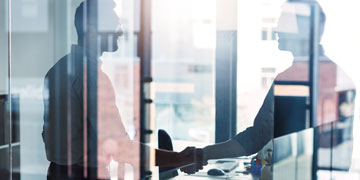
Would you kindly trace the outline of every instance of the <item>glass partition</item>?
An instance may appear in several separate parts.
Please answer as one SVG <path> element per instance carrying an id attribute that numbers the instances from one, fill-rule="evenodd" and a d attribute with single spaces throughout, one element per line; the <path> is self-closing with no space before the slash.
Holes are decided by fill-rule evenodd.
<path id="1" fill-rule="evenodd" d="M 273 179 L 312 179 L 312 168 L 313 154 L 314 130 L 311 128 L 302 131 L 277 138 L 274 140 L 273 173 Z"/>
<path id="2" fill-rule="evenodd" d="M 2 27 L 0 31 L 0 176 L 5 178 L 9 178 L 10 166 L 9 156 L 10 150 L 10 137 L 9 126 L 10 128 L 9 119 L 10 113 L 9 109 L 10 105 L 9 100 L 9 70 L 9 58 L 8 54 L 9 50 L 9 25 L 8 27 L 9 19 L 9 12 L 8 5 L 9 5 L 8 1 L 3 1 L 0 5 L 0 9 L 2 13 L 0 16 L 0 26 Z"/>
<path id="3" fill-rule="evenodd" d="M 231 179 L 323 179 L 360 178 L 360 164 L 359 125 L 358 90 L 355 85 L 360 83 L 358 66 L 360 39 L 358 22 L 360 2 L 349 0 L 345 2 L 318 0 L 263 0 L 257 1 L 235 0 L 64 0 L 59 1 L 41 0 L 4 0 L 0 6 L 0 179 L 36 180 L 41 179 L 168 179 L 206 179 L 213 176 Z"/>
<path id="4" fill-rule="evenodd" d="M 131 178 L 138 179 L 140 166 L 140 141 L 139 96 L 139 80 L 140 74 L 139 59 L 136 55 L 135 12 L 135 2 L 119 1 L 95 1 L 89 0 L 66 1 L 28 0 L 26 1 L 11 1 L 11 68 L 12 123 L 15 127 L 12 133 L 12 138 L 14 142 L 12 152 L 13 156 L 12 160 L 13 168 L 10 172 L 16 173 L 15 179 L 38 179 L 91 177 L 102 178 Z M 7 93 L 7 39 L 7 16 L 4 12 L 0 22 L 4 24 L 1 36 L 1 69 L 1 93 Z M 1 156 L 2 165 L 7 165 L 5 160 L 10 158 Z M 1 7 L 6 13 L 7 3 L 2 3 Z"/>
<path id="5" fill-rule="evenodd" d="M 353 142 L 357 133 L 352 130 L 358 122 L 354 121 L 355 85 L 356 79 L 350 67 L 345 65 L 351 61 L 346 55 L 352 48 L 359 47 L 352 43 L 341 49 L 332 47 L 332 40 L 342 35 L 335 33 L 334 29 L 339 29 L 332 23 L 340 21 L 335 16 L 335 6 L 348 7 L 348 4 L 334 3 L 329 3 L 321 1 L 275 1 L 246 2 L 239 1 L 238 49 L 237 122 L 237 132 L 250 131 L 246 128 L 259 127 L 259 122 L 271 116 L 264 116 L 263 111 L 267 104 L 268 92 L 274 91 L 274 109 L 273 113 L 274 131 L 274 179 L 303 179 L 306 175 L 305 179 L 318 179 L 335 178 L 348 171 L 357 153 L 353 147 Z M 308 142 L 312 144 L 311 149 L 311 161 L 308 156 L 303 157 L 304 161 L 291 160 L 297 158 L 302 143 L 307 144 Z M 297 132 L 314 127 L 311 137 L 306 135 L 307 141 Z M 275 159 L 276 152 L 288 152 L 286 160 Z M 280 148 L 276 145 L 278 141 L 283 143 Z M 343 60 L 333 59 L 332 54 Z M 340 15 L 346 19 L 351 17 L 345 17 L 345 12 Z M 353 40 L 342 40 L 348 44 Z M 354 24 L 348 23 L 349 26 L 356 28 Z M 292 138 L 290 133 L 296 133 Z M 357 37 L 354 33 L 352 36 Z"/>
<path id="6" fill-rule="evenodd" d="M 172 137 L 177 140 L 209 143 L 214 141 L 215 106 L 214 89 L 215 63 L 216 23 L 216 16 L 215 12 L 216 0 L 189 0 L 185 1 L 181 0 L 153 0 L 152 11 L 152 69 L 154 82 L 153 87 L 153 91 L 155 108 L 154 112 L 155 130 L 162 129 L 166 130 Z"/>

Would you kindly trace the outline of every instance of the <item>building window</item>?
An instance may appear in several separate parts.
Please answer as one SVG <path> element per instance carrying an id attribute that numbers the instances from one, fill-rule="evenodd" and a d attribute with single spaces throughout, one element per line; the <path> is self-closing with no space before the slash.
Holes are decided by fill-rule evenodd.
<path id="1" fill-rule="evenodd" d="M 267 40 L 267 31 L 266 30 L 262 30 L 262 40 Z"/>
<path id="2" fill-rule="evenodd" d="M 276 32 L 273 30 L 272 29 L 271 36 L 271 40 L 276 40 Z"/>

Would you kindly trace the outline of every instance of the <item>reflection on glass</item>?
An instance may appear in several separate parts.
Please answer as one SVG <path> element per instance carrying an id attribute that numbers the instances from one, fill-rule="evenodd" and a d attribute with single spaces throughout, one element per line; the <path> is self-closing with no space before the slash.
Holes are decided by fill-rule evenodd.
<path id="1" fill-rule="evenodd" d="M 273 179 L 279 180 L 284 179 L 312 179 L 313 145 L 313 128 L 301 131 L 274 139 L 273 170 Z"/>
<path id="2" fill-rule="evenodd" d="M 138 140 L 140 136 L 136 136 L 136 131 L 139 126 L 138 106 L 135 102 L 138 91 L 134 85 L 138 78 L 139 69 L 132 62 L 130 58 L 126 61 L 126 54 L 114 53 L 119 49 L 118 38 L 125 33 L 119 27 L 119 18 L 115 11 L 116 5 L 113 0 L 106 1 L 84 1 L 76 8 L 74 21 L 78 39 L 77 44 L 71 46 L 71 52 L 63 57 L 47 72 L 44 82 L 44 129 L 42 134 L 46 150 L 47 159 L 51 162 L 48 169 L 48 178 L 71 178 L 94 177 L 93 174 L 100 178 L 116 177 L 121 178 L 130 173 L 135 178 L 139 176 L 140 156 L 140 144 L 129 139 Z M 127 128 L 125 127 L 117 106 L 126 107 L 124 118 Z M 121 99 L 116 98 L 114 82 L 118 90 L 123 87 Z M 125 47 L 122 51 L 128 53 L 131 49 Z M 117 73 L 113 71 L 122 71 L 122 74 Z M 106 68 L 107 72 L 104 71 L 102 65 Z M 105 56 L 104 53 L 112 53 Z M 126 133 L 130 132 L 131 137 Z M 97 158 L 91 157 L 97 155 Z"/>
<path id="3" fill-rule="evenodd" d="M 247 119 L 244 115 L 252 116 L 257 113 L 251 114 L 251 109 L 256 109 L 260 104 L 253 100 L 259 93 L 263 92 L 268 88 L 274 89 L 274 137 L 285 136 L 275 140 L 274 151 L 274 159 L 282 157 L 281 152 L 286 151 L 290 158 L 291 151 L 286 148 L 290 144 L 298 144 L 303 141 L 302 137 L 298 135 L 298 143 L 285 134 L 297 132 L 310 127 L 311 124 L 309 114 L 312 103 L 317 103 L 318 107 L 315 109 L 317 116 L 316 132 L 314 138 L 316 156 L 311 156 L 311 161 L 316 161 L 314 168 L 310 163 L 305 163 L 296 164 L 293 160 L 278 162 L 276 168 L 274 166 L 274 178 L 298 178 L 296 167 L 301 164 L 304 173 L 309 178 L 314 178 L 313 174 L 320 170 L 325 170 L 329 173 L 334 169 L 348 170 L 351 161 L 352 141 L 352 135 L 350 135 L 352 125 L 353 107 L 355 86 L 350 77 L 338 66 L 325 55 L 325 51 L 321 44 L 316 44 L 318 50 L 319 72 L 318 97 L 317 102 L 310 102 L 311 92 L 314 88 L 310 83 L 315 80 L 309 75 L 311 70 L 310 66 L 310 61 L 312 49 L 311 43 L 315 41 L 314 37 L 318 36 L 321 38 L 325 29 L 326 15 L 316 1 L 290 1 L 281 5 L 281 12 L 276 25 L 274 28 L 278 37 L 277 48 L 282 51 L 290 52 L 293 57 L 292 64 L 282 72 L 277 75 L 277 69 L 281 69 L 281 66 L 276 66 L 277 62 L 286 56 L 266 56 L 267 63 L 260 63 L 257 65 L 261 71 L 260 77 L 255 76 L 244 79 L 244 82 L 250 82 L 245 85 L 240 80 L 238 99 L 239 97 L 239 110 L 238 119 L 240 130 L 245 127 Z M 277 1 L 262 3 L 266 9 L 262 17 L 262 40 L 268 39 L 265 27 L 271 27 L 271 17 L 275 15 Z M 318 31 L 312 32 L 313 26 L 312 21 L 314 16 L 312 8 L 319 7 L 318 17 L 319 17 Z M 273 44 L 264 45 L 266 41 L 261 41 L 258 51 L 266 53 L 268 51 L 274 53 Z M 263 112 L 266 98 L 255 118 L 253 127 L 261 127 L 259 122 L 264 122 L 258 118 Z M 333 167 L 333 160 L 343 158 L 343 163 L 336 164 L 337 168 Z M 287 173 L 283 172 L 281 163 L 291 163 L 284 166 L 290 169 Z M 343 103 L 343 111 L 339 104 L 339 100 L 343 99 L 347 95 L 347 100 Z M 343 136 L 347 136 L 347 143 L 342 143 Z M 341 113 L 347 112 L 347 118 L 342 118 Z M 280 149 L 277 141 L 284 142 Z M 334 150 L 339 151 L 341 155 L 333 154 Z M 268 81 L 272 82 L 274 80 L 274 86 L 269 85 Z M 255 56 L 247 56 L 253 59 L 259 57 Z M 251 85 L 255 82 L 260 82 L 256 85 Z M 275 71 L 268 71 L 271 67 Z M 256 91 L 249 91 L 252 87 Z M 250 131 L 250 127 L 243 132 Z M 292 152 L 299 153 L 292 148 Z M 254 98 L 248 98 L 253 94 Z M 298 151 L 304 151 L 301 147 Z M 242 80 L 241 73 L 239 78 Z M 244 137 L 242 141 L 247 140 Z M 259 140 L 259 136 L 255 137 Z M 286 138 L 289 142 L 285 142 Z M 342 144 L 342 148 L 338 145 Z M 244 45 L 244 52 L 246 48 Z"/>
<path id="4" fill-rule="evenodd" d="M 273 168 L 273 178 L 276 179 L 295 179 L 296 175 L 296 144 L 297 146 L 296 138 L 296 134 L 291 134 L 293 135 L 289 135 L 281 137 L 280 137 L 274 140 L 273 163 L 274 163 Z"/>
<path id="5" fill-rule="evenodd" d="M 265 179 L 346 179 L 351 163 L 359 180 L 359 163 L 351 158 L 360 158 L 356 150 L 353 135 L 358 133 L 353 126 L 357 121 L 355 110 L 356 89 L 353 81 L 356 77 L 341 68 L 326 55 L 333 54 L 338 55 L 340 65 L 349 63 L 355 75 L 358 69 L 355 62 L 359 37 L 355 27 L 346 24 L 354 24 L 351 18 L 357 19 L 349 9 L 357 9 L 359 5 L 345 4 L 346 10 L 340 11 L 340 6 L 330 6 L 340 2 L 323 2 L 333 14 L 327 15 L 315 0 L 293 0 L 231 1 L 237 3 L 237 14 L 221 19 L 217 8 L 226 2 L 221 0 L 152 0 L 151 39 L 152 68 L 151 98 L 155 108 L 151 122 L 140 122 L 140 65 L 141 60 L 136 56 L 139 31 L 140 10 L 144 1 L 106 0 L 49 1 L 44 0 L 5 0 L 0 6 L 0 116 L 0 179 L 30 179 L 79 178 L 93 176 L 104 179 L 137 179 L 155 172 L 140 172 L 140 165 L 160 165 L 160 177 L 169 176 L 184 179 L 196 179 L 198 175 L 209 176 L 206 171 L 225 162 L 221 158 L 236 162 L 241 171 L 246 171 L 242 162 L 263 164 L 262 168 L 248 171 Z M 222 72 L 217 72 L 215 65 L 217 22 L 230 20 L 237 15 L 237 65 L 238 82 L 237 93 L 237 135 L 228 141 L 213 144 L 216 133 L 229 134 L 215 130 L 215 76 Z M 312 69 L 310 61 L 314 42 L 318 52 L 319 69 L 317 109 L 317 123 L 311 127 L 311 97 L 313 77 L 309 75 Z M 166 129 L 159 137 L 158 146 L 161 150 L 139 143 L 143 131 L 157 133 L 158 129 Z M 330 32 L 339 31 L 343 32 L 326 38 L 324 46 L 315 40 L 313 35 L 321 37 L 330 28 Z M 329 24 L 329 20 L 335 19 L 344 15 L 349 22 Z M 141 158 L 140 146 L 146 151 L 150 151 L 153 159 Z M 318 31 L 314 32 L 313 20 L 315 15 L 319 16 Z M 140 123 L 149 123 L 152 129 L 141 129 Z M 249 177 L 243 174 L 235 173 L 238 178 Z M 319 10 L 318 15 L 312 9 L 317 6 Z M 8 70 L 11 66 L 10 80 Z M 187 177 L 186 173 L 196 175 Z M 8 63 L 9 56 L 13 62 Z M 10 1 L 13 5 L 8 9 Z"/>
<path id="6" fill-rule="evenodd" d="M 153 40 L 152 53 L 154 85 L 155 121 L 155 129 L 166 129 L 174 139 L 180 140 L 204 142 L 214 142 L 214 128 L 215 118 L 214 89 L 215 36 L 216 38 L 215 23 L 215 6 L 216 2 L 212 0 L 153 0 L 152 20 Z"/>
<path id="7" fill-rule="evenodd" d="M 297 147 L 296 170 L 297 174 L 296 175 L 296 179 L 312 179 L 312 173 L 313 151 L 314 135 L 314 131 L 311 127 L 310 129 L 304 130 L 297 133 Z"/>
<path id="8" fill-rule="evenodd" d="M 11 91 L 10 84 L 10 79 L 9 75 L 10 63 L 11 60 L 9 56 L 9 42 L 10 38 L 9 33 L 9 7 L 8 1 L 3 1 L 0 5 L 0 10 L 2 13 L 0 16 L 0 26 L 3 28 L 0 28 L 0 177 L 8 179 L 12 175 L 18 178 L 19 168 L 19 150 L 20 150 L 19 143 L 19 100 L 19 96 Z M 15 158 L 11 162 L 10 155 Z"/>

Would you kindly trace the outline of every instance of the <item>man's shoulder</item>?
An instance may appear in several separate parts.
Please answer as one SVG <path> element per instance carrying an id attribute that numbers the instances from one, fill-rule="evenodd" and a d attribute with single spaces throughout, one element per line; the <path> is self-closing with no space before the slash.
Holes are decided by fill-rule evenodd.
<path id="1" fill-rule="evenodd" d="M 50 68 L 46 74 L 46 77 L 51 76 L 53 74 L 54 74 L 55 71 L 59 69 L 64 68 L 65 63 L 68 58 L 70 54 L 68 54 L 66 55 L 61 58 Z"/>
<path id="2" fill-rule="evenodd" d="M 324 56 L 324 57 L 319 58 L 319 78 L 326 79 L 332 79 L 332 80 L 336 85 L 337 90 L 344 89 L 356 89 L 355 84 L 352 79 L 350 75 L 340 66 L 335 62 L 328 58 L 329 57 Z M 276 76 L 275 80 L 278 81 L 308 81 L 309 75 L 309 62 L 307 61 L 295 61 L 292 65 L 282 72 L 281 72 Z"/>
<path id="3" fill-rule="evenodd" d="M 79 69 L 77 64 L 79 64 L 80 63 L 74 63 L 80 59 L 73 54 L 71 53 L 68 54 L 67 54 L 61 58 L 51 67 L 47 73 L 46 72 L 45 78 L 62 75 L 64 76 L 68 74 L 67 72 L 69 69 L 74 70 L 75 74 L 77 71 L 75 70 Z"/>

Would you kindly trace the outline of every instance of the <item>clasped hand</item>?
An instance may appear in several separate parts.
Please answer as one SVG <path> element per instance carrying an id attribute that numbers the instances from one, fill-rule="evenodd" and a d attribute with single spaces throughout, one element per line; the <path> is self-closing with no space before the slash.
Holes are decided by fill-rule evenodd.
<path id="1" fill-rule="evenodd" d="M 191 147 L 187 147 L 187 148 L 180 152 L 180 156 L 184 162 L 185 161 L 190 162 L 189 165 L 182 168 L 180 170 L 188 174 L 193 174 L 203 169 L 203 166 L 207 165 L 207 161 L 204 157 L 203 149 L 199 148 Z"/>

